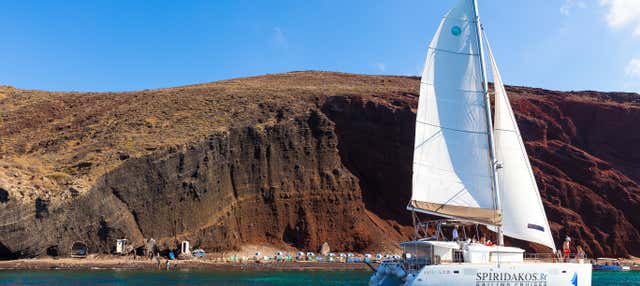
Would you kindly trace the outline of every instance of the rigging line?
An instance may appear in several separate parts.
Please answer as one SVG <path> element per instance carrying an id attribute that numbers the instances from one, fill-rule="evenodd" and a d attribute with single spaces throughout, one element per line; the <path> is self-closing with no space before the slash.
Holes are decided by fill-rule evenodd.
<path id="1" fill-rule="evenodd" d="M 478 9 L 477 0 L 473 0 L 474 17 L 476 21 L 476 36 L 478 48 L 481 55 L 480 58 L 481 73 L 483 86 L 483 90 L 486 94 L 485 100 L 486 104 L 486 111 L 487 119 L 486 121 L 488 133 L 488 137 L 490 160 L 490 166 L 492 173 L 492 193 L 495 203 L 495 209 L 501 211 L 502 208 L 501 203 L 497 169 L 496 168 L 496 153 L 493 129 L 493 125 L 491 120 L 492 116 L 490 104 L 486 65 L 484 57 L 484 50 L 482 34 L 484 29 L 480 22 L 480 18 Z M 503 245 L 502 227 L 498 227 L 498 245 Z M 498 214 L 494 211 L 494 220 L 498 219 Z M 498 259 L 498 264 L 500 264 L 500 255 Z"/>
<path id="2" fill-rule="evenodd" d="M 412 217 L 414 228 L 414 241 L 417 240 L 418 232 L 418 226 L 416 224 L 416 215 L 415 210 L 412 210 Z"/>
<path id="3" fill-rule="evenodd" d="M 484 134 L 488 134 L 487 132 L 475 131 L 465 130 L 453 128 L 444 127 L 439 125 L 437 125 L 423 121 L 419 120 L 416 120 L 417 123 L 425 124 L 431 126 L 452 131 L 463 132 L 463 133 L 478 134 L 482 135 Z"/>
<path id="4" fill-rule="evenodd" d="M 459 195 L 464 191 L 466 190 L 466 188 L 462 188 L 459 192 L 455 194 L 448 200 L 442 204 L 438 208 L 433 211 L 436 212 L 443 208 L 446 204 L 455 198 Z"/>
<path id="5" fill-rule="evenodd" d="M 434 137 L 442 132 L 443 131 L 439 130 L 438 131 L 425 140 L 421 143 L 415 147 L 414 146 L 414 150 L 416 150 L 429 141 L 434 138 Z"/>
<path id="6" fill-rule="evenodd" d="M 430 50 L 452 54 L 462 55 L 469 56 L 480 56 L 480 54 L 478 53 L 472 53 L 458 52 L 444 49 L 434 48 L 429 46 L 428 49 Z"/>

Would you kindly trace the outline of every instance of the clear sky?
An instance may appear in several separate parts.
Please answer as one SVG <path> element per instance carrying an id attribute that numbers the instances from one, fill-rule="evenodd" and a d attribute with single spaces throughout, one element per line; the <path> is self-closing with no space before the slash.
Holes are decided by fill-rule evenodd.
<path id="1" fill-rule="evenodd" d="M 323 70 L 370 74 L 417 75 L 423 64 L 426 48 L 442 16 L 458 0 L 423 0 L 381 1 L 375 0 L 211 1 L 16 1 L 0 1 L 0 83 L 27 89 L 95 91 L 118 91 L 148 89 L 214 81 L 223 79 L 298 70 Z M 640 0 L 479 0 L 481 16 L 505 83 L 563 90 L 640 91 Z"/>

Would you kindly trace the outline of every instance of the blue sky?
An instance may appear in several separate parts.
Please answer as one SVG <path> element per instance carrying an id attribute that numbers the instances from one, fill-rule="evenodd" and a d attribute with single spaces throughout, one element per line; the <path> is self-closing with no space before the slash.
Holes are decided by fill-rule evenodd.
<path id="1" fill-rule="evenodd" d="M 231 78 L 299 70 L 324 70 L 371 74 L 417 75 L 423 64 L 426 48 L 442 16 L 458 0 L 348 1 L 93 1 L 25 1 L 0 2 L 0 83 L 27 89 L 94 91 L 119 91 L 157 88 L 213 81 Z M 640 91 L 640 0 L 480 0 L 480 12 L 505 83 L 563 90 Z"/>

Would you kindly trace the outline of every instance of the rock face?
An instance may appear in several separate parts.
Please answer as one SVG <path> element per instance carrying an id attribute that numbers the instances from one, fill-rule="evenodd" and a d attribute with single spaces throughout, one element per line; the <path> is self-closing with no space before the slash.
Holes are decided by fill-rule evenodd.
<path id="1" fill-rule="evenodd" d="M 286 244 L 313 251 L 326 242 L 336 251 L 374 251 L 396 248 L 395 243 L 411 236 L 411 217 L 404 209 L 410 197 L 414 123 L 419 81 L 412 77 L 370 76 L 320 72 L 298 72 L 166 89 L 123 93 L 63 93 L 20 90 L 0 86 L 0 219 L 0 258 L 44 255 L 54 250 L 66 255 L 74 241 L 86 242 L 91 252 L 110 252 L 117 238 L 127 237 L 136 246 L 143 246 L 145 238 L 156 238 L 161 249 L 176 248 L 178 240 L 189 239 L 193 246 L 212 251 L 235 249 L 245 243 Z M 556 241 L 569 234 L 591 254 L 615 256 L 640 255 L 640 152 L 633 151 L 640 143 L 640 135 L 634 125 L 640 118 L 640 94 L 581 92 L 559 92 L 519 87 L 507 88 L 530 156 Z"/>
<path id="2" fill-rule="evenodd" d="M 337 142 L 332 123 L 318 112 L 313 111 L 307 115 L 261 128 L 249 126 L 211 135 L 205 140 L 177 148 L 171 148 L 142 158 L 130 159 L 104 178 L 107 189 L 128 207 L 135 219 L 140 233 L 147 237 L 188 239 L 200 247 L 211 250 L 223 250 L 237 247 L 243 241 L 274 243 L 280 241 L 299 247 L 317 248 L 324 239 L 344 249 L 364 249 L 372 242 L 368 233 L 359 231 L 373 226 L 362 215 L 364 207 L 356 178 L 343 167 L 336 151 Z M 169 247 L 173 240 L 163 242 Z"/>
<path id="3" fill-rule="evenodd" d="M 511 88 L 510 94 L 526 144 L 545 205 L 557 241 L 567 235 L 577 239 L 589 253 L 597 255 L 637 256 L 640 252 L 640 184 L 640 154 L 633 149 L 640 143 L 640 134 L 636 125 L 640 117 L 640 96 L 636 94 L 581 92 L 561 93 L 537 89 Z"/>

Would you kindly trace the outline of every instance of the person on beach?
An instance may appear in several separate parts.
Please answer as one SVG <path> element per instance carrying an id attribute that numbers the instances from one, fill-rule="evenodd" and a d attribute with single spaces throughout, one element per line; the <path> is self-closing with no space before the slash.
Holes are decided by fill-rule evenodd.
<path id="1" fill-rule="evenodd" d="M 563 244 L 563 248 L 562 246 L 563 252 L 563 258 L 565 262 L 567 261 L 570 255 L 570 244 L 571 240 L 570 237 L 567 236 Z"/>

